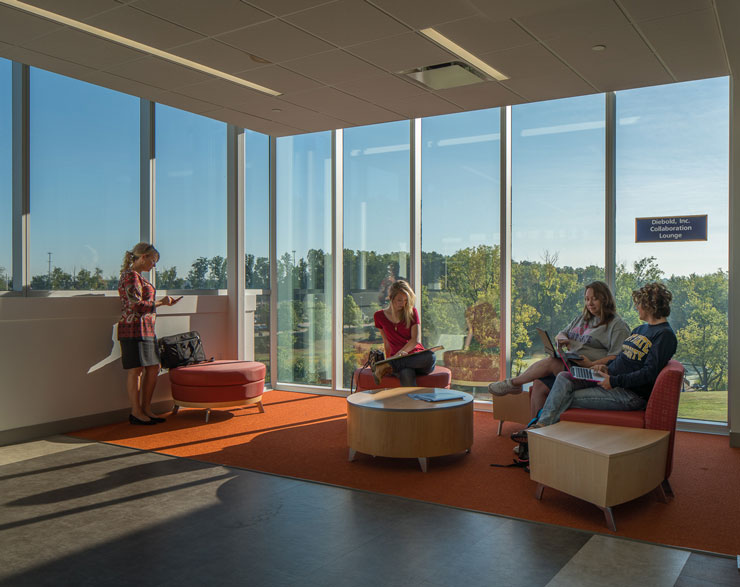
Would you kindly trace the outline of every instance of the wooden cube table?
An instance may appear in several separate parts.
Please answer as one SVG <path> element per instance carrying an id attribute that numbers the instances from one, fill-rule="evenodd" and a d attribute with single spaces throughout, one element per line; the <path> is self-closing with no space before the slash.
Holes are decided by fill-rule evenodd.
<path id="1" fill-rule="evenodd" d="M 611 507 L 631 500 L 657 489 L 661 498 L 666 501 L 660 485 L 664 478 L 670 433 L 667 431 L 564 421 L 552 425 L 528 430 L 531 479 L 539 483 L 536 496 L 540 500 L 545 486 L 554 488 L 594 504 L 604 511 L 607 524 L 612 531 L 617 531 Z"/>

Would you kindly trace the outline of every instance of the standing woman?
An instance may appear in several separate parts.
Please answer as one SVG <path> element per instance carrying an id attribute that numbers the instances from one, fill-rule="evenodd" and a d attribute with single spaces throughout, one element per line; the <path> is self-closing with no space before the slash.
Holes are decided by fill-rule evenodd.
<path id="1" fill-rule="evenodd" d="M 122 314 L 118 324 L 118 337 L 121 348 L 123 369 L 127 370 L 127 390 L 131 406 L 130 423 L 134 425 L 152 425 L 166 420 L 154 415 L 151 408 L 151 402 L 159 370 L 159 357 L 154 326 L 156 318 L 156 307 L 163 305 L 172 306 L 177 300 L 167 295 L 159 301 L 155 301 L 156 290 L 152 284 L 140 274 L 154 268 L 159 258 L 159 252 L 149 243 L 141 242 L 125 253 L 118 288 L 122 306 Z"/>
<path id="2" fill-rule="evenodd" d="M 374 370 L 374 376 L 377 383 L 386 374 L 392 371 L 400 380 L 401 386 L 408 387 L 416 386 L 416 374 L 423 375 L 432 373 L 437 359 L 432 351 L 420 352 L 425 350 L 421 342 L 421 331 L 419 315 L 415 307 L 415 295 L 409 284 L 404 280 L 398 279 L 391 284 L 388 292 L 389 306 L 385 309 L 377 311 L 374 315 L 375 326 L 381 331 L 386 358 L 404 357 L 394 361 L 377 365 Z"/>

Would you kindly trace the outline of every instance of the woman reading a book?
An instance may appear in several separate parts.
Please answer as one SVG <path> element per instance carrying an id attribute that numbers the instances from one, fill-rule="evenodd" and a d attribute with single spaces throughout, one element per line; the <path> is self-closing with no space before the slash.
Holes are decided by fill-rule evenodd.
<path id="1" fill-rule="evenodd" d="M 580 356 L 582 358 L 570 361 L 578 366 L 594 368 L 599 365 L 605 365 L 614 359 L 620 351 L 623 342 L 629 334 L 630 328 L 616 312 L 616 302 L 607 284 L 601 281 L 595 281 L 585 286 L 583 311 L 565 328 L 556 335 L 556 344 L 559 350 L 567 350 Z M 548 357 L 529 366 L 521 375 L 501 381 L 489 384 L 488 389 L 493 396 L 522 393 L 524 383 L 534 382 L 530 392 L 530 402 L 531 416 L 534 418 L 543 406 L 557 375 L 565 369 L 562 360 L 557 357 Z"/>
<path id="2" fill-rule="evenodd" d="M 421 342 L 421 332 L 419 315 L 415 307 L 415 295 L 408 282 L 398 279 L 391 284 L 388 292 L 389 304 L 387 308 L 377 311 L 374 315 L 375 326 L 380 330 L 383 339 L 385 356 L 394 360 L 375 365 L 373 372 L 375 379 L 378 384 L 383 376 L 392 372 L 400 379 L 401 386 L 408 387 L 416 386 L 416 375 L 423 375 L 431 373 L 435 367 L 436 358 L 433 352 L 426 352 Z"/>

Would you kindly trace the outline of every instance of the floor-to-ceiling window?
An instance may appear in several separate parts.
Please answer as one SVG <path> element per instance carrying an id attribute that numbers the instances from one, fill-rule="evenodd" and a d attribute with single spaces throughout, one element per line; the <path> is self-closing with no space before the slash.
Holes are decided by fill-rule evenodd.
<path id="1" fill-rule="evenodd" d="M 367 356 L 369 347 L 382 348 L 382 340 L 373 320 L 374 312 L 387 305 L 388 286 L 398 278 L 408 279 L 410 198 L 410 139 L 409 122 L 405 121 L 347 129 L 344 133 L 344 287 L 343 332 L 343 385 L 348 388 L 353 371 Z"/>
<path id="2" fill-rule="evenodd" d="M 254 332 L 255 360 L 263 363 L 267 366 L 266 381 L 270 379 L 270 333 L 269 329 L 270 287 L 269 245 L 270 223 L 269 205 L 270 191 L 269 155 L 270 145 L 270 136 L 247 130 L 244 135 L 245 151 L 245 220 L 244 225 L 245 233 L 245 289 L 250 290 L 257 290 L 257 306 L 255 312 Z"/>
<path id="3" fill-rule="evenodd" d="M 519 373 L 532 361 L 542 357 L 542 348 L 534 327 L 546 329 L 553 337 L 583 310 L 584 285 L 594 280 L 604 280 L 605 144 L 605 96 L 596 95 L 514 106 L 512 114 L 512 373 Z"/>
<path id="4" fill-rule="evenodd" d="M 271 286 L 277 288 L 278 307 L 277 358 L 278 379 L 282 382 L 330 386 L 332 381 L 331 304 L 333 258 L 331 252 L 332 235 L 331 224 L 331 132 L 277 138 L 276 142 L 277 254 L 278 283 Z"/>
<path id="5" fill-rule="evenodd" d="M 136 244 L 139 233 L 139 100 L 131 96 L 31 67 L 30 74 L 30 244 L 29 249 L 30 285 L 33 290 L 95 290 L 116 288 L 124 251 Z"/>
<path id="6" fill-rule="evenodd" d="M 672 311 L 669 320 L 677 334 L 679 343 L 676 356 L 686 367 L 685 392 L 681 394 L 678 417 L 720 421 L 727 420 L 728 284 L 728 190 L 729 78 L 714 79 L 617 92 L 617 172 L 616 177 L 617 297 L 619 311 L 634 327 L 640 322 L 631 302 L 631 291 L 647 282 L 658 280 L 664 282 L 673 293 Z"/>
<path id="7" fill-rule="evenodd" d="M 227 288 L 226 249 L 226 124 L 221 122 L 158 104 L 155 109 L 156 165 L 156 180 L 155 199 L 156 203 L 155 242 L 161 256 L 157 269 L 157 288 L 222 289 Z"/>
<path id="8" fill-rule="evenodd" d="M 498 108 L 422 119 L 421 135 L 422 179 L 422 283 L 421 292 L 423 341 L 426 346 L 442 345 L 446 350 L 438 354 L 438 360 L 451 370 L 454 383 L 487 398 L 486 384 L 499 377 L 500 179 L 500 114 Z"/>
<path id="9" fill-rule="evenodd" d="M 12 282 L 12 176 L 12 62 L 0 58 L 0 291 L 11 290 Z"/>

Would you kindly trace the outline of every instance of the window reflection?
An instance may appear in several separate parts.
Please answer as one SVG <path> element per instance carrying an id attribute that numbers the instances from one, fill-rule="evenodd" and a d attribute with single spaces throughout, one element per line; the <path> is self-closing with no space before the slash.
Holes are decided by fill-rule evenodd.
<path id="1" fill-rule="evenodd" d="M 479 397 L 488 398 L 487 383 L 499 379 L 499 310 L 500 238 L 499 222 L 500 174 L 500 118 L 498 109 L 427 118 L 422 121 L 422 333 L 425 346 L 441 345 L 445 347 L 439 362 L 451 370 L 455 386 L 465 386 Z"/>
<path id="2" fill-rule="evenodd" d="M 278 377 L 281 382 L 330 386 L 332 377 L 331 314 L 332 271 L 331 238 L 331 133 L 325 132 L 277 139 L 276 153 L 277 197 L 277 258 L 278 283 L 272 285 L 278 287 Z"/>
<path id="3" fill-rule="evenodd" d="M 138 241 L 139 229 L 139 99 L 31 67 L 30 74 L 30 201 L 32 221 L 30 231 L 30 287 L 36 290 L 85 290 L 116 289 L 123 253 Z"/>
<path id="4" fill-rule="evenodd" d="M 350 387 L 352 374 L 366 359 L 370 348 L 382 348 L 382 339 L 373 322 L 373 313 L 387 305 L 389 287 L 398 278 L 408 278 L 410 201 L 409 140 L 409 123 L 405 121 L 348 129 L 344 133 L 344 289 L 343 345 L 344 353 L 343 386 Z"/>

